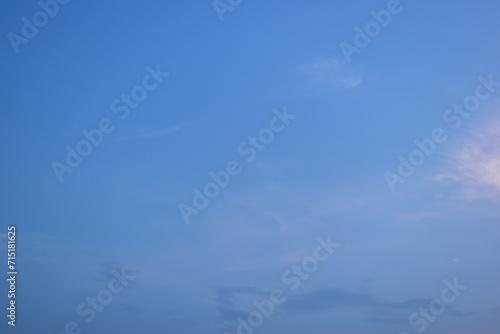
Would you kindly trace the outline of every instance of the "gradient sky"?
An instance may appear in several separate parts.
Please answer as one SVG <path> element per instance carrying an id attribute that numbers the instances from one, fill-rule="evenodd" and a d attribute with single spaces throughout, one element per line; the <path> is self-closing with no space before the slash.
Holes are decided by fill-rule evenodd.
<path id="1" fill-rule="evenodd" d="M 402 11 L 348 63 L 339 46 L 342 42 L 353 44 L 355 29 L 374 19 L 369 12 L 387 9 L 388 1 L 245 1 L 219 17 L 211 1 L 70 1 L 15 53 L 7 33 L 21 34 L 23 16 L 31 20 L 40 7 L 37 1 L 5 1 L 1 2 L 2 108 L 0 130 L 2 134 L 0 254 L 5 261 L 7 225 L 16 224 L 18 232 L 18 315 L 16 328 L 7 325 L 6 310 L 2 311 L 1 333 L 60 333 L 68 321 L 75 321 L 84 333 L 140 333 L 213 334 L 236 333 L 237 319 L 254 311 L 253 301 L 267 299 L 274 288 L 284 291 L 287 299 L 254 333 L 382 334 L 417 333 L 418 326 L 409 325 L 408 317 L 440 296 L 446 281 L 457 280 L 468 287 L 425 331 L 438 334 L 497 334 L 500 327 L 500 239 L 500 87 L 454 130 L 443 118 L 445 111 L 475 92 L 480 76 L 500 82 L 500 2 L 492 0 L 445 1 L 401 0 Z M 182 203 L 192 206 L 193 190 L 211 181 L 209 173 L 224 170 L 231 159 L 239 163 L 242 171 L 186 225 L 178 206 Z M 400 155 L 407 158 L 416 147 L 414 141 L 429 138 L 436 127 L 444 130 L 448 138 L 392 193 L 383 174 L 397 171 Z M 74 149 L 84 137 L 81 131 L 94 129 L 107 117 L 115 128 L 60 183 L 52 167 L 53 161 L 64 163 L 67 145 Z M 294 292 L 282 279 L 283 273 L 313 254 L 319 238 L 328 238 L 341 246 Z M 75 311 L 80 303 L 98 294 L 123 267 L 135 278 L 88 324 Z M 296 116 L 250 163 L 238 151 L 238 145 L 268 126 L 275 113 L 284 110 Z M 131 91 L 155 67 L 170 74 L 123 120 L 111 108 L 112 102 Z M 2 310 L 7 306 L 7 283 L 3 279 L 0 288 Z"/>

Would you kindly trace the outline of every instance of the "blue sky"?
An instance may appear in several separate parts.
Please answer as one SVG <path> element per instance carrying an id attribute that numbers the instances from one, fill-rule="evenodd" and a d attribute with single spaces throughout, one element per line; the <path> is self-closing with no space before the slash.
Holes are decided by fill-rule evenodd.
<path id="1" fill-rule="evenodd" d="M 230 8 L 219 16 L 211 1 L 152 1 L 58 2 L 58 11 L 30 38 L 23 37 L 24 16 L 30 23 L 41 9 L 39 2 L 2 2 L 0 27 L 5 37 L 0 45 L 2 57 L 1 190 L 0 250 L 7 257 L 7 225 L 17 225 L 18 261 L 17 329 L 9 325 L 2 313 L 1 333 L 61 333 L 72 320 L 83 333 L 236 333 L 255 309 L 254 301 L 269 300 L 272 290 L 282 291 L 285 299 L 260 326 L 250 328 L 255 333 L 325 333 L 366 334 L 376 333 L 497 334 L 500 327 L 499 251 L 500 195 L 500 86 L 498 1 L 430 1 L 417 0 L 348 2 L 308 1 L 221 1 Z M 321 262 L 294 291 L 282 278 L 293 265 L 304 264 L 327 237 L 341 246 Z M 375 19 L 370 13 L 397 9 L 388 24 L 347 61 L 340 43 L 355 45 L 356 31 Z M 86 138 L 82 131 L 98 130 L 103 121 L 109 131 L 93 138 L 98 142 L 71 172 L 57 173 L 53 162 L 66 166 L 67 147 L 74 151 Z M 419 141 L 428 140 L 436 128 L 446 136 L 406 178 L 398 174 L 400 156 L 408 162 Z M 193 188 L 202 191 L 212 181 L 209 172 L 228 174 L 228 184 L 202 208 L 195 208 Z M 123 288 L 88 324 L 76 309 L 89 298 L 103 297 L 120 284 Z M 467 101 L 480 101 L 455 130 L 445 116 L 447 110 Z M 442 304 L 442 291 L 456 280 L 466 288 L 453 302 Z M 430 320 L 420 315 L 408 320 L 422 308 L 443 304 L 445 309 Z M 251 137 L 270 139 L 253 148 L 256 154 L 251 162 L 239 150 L 240 145 L 251 149 Z M 182 203 L 192 208 L 188 225 L 179 208 Z M 0 284 L 3 306 L 8 305 L 6 280 Z M 405 180 L 389 186 L 387 171 Z M 226 164 L 235 161 L 241 172 L 229 174 Z M 9 32 L 26 39 L 24 43 L 11 42 Z M 139 96 L 141 101 L 127 105 L 126 96 Z M 283 130 L 269 131 L 272 122 Z M 119 118 L 128 107 L 128 117 Z"/>

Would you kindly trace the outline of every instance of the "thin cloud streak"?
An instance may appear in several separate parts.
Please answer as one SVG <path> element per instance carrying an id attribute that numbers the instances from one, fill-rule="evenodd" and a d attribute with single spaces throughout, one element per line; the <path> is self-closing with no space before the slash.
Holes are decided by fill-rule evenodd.
<path id="1" fill-rule="evenodd" d="M 300 68 L 300 72 L 308 76 L 311 87 L 325 87 L 328 89 L 345 89 L 354 87 L 359 85 L 363 82 L 360 76 L 351 74 L 339 64 L 339 62 L 334 59 L 326 59 L 320 61 L 308 64 Z"/>

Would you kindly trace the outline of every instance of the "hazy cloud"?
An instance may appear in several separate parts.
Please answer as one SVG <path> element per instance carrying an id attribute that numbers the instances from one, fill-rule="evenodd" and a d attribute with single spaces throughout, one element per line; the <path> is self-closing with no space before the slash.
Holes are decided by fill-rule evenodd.
<path id="1" fill-rule="evenodd" d="M 326 59 L 320 61 L 308 64 L 301 68 L 301 72 L 308 76 L 311 87 L 322 86 L 330 89 L 349 88 L 362 84 L 362 79 L 360 76 L 351 74 L 348 70 L 344 68 L 334 59 Z"/>
<path id="2" fill-rule="evenodd" d="M 455 183 L 464 186 L 463 196 L 467 199 L 488 198 L 500 196 L 500 121 L 497 120 L 491 121 L 489 123 L 473 131 L 466 139 L 461 147 L 457 149 L 450 159 L 451 169 L 450 173 L 443 173 L 436 175 L 435 179 L 442 182 Z"/>

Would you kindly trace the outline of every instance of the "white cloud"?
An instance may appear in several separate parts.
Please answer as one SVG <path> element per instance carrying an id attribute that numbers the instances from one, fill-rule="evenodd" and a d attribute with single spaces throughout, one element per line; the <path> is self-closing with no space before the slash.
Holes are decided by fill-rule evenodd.
<path id="1" fill-rule="evenodd" d="M 427 211 L 418 211 L 416 212 L 403 212 L 397 214 L 396 222 L 399 224 L 420 224 L 424 221 L 429 220 L 441 220 L 446 219 L 446 215 L 437 212 Z"/>
<path id="2" fill-rule="evenodd" d="M 300 69 L 302 73 L 306 74 L 309 78 L 310 85 L 314 87 L 317 86 L 324 86 L 329 89 L 350 88 L 358 85 L 362 83 L 362 79 L 360 76 L 351 74 L 348 70 L 339 65 L 339 62 L 334 59 L 327 59 L 308 64 L 304 66 Z"/>
<path id="3" fill-rule="evenodd" d="M 465 143 L 460 148 L 456 150 L 451 159 L 452 169 L 451 173 L 439 174 L 434 177 L 439 181 L 446 181 L 454 183 L 458 183 L 464 186 L 464 196 L 466 199 L 487 198 L 495 197 L 500 195 L 500 121 L 491 121 L 477 130 L 476 130 L 469 135 Z"/>

